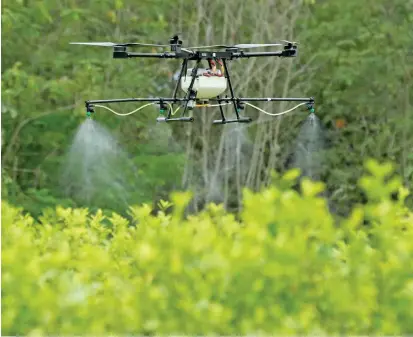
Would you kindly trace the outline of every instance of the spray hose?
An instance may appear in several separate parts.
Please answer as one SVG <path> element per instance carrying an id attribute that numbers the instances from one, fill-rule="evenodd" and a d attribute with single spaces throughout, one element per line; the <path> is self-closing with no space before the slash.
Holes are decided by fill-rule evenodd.
<path id="1" fill-rule="evenodd" d="M 137 112 L 146 107 L 149 106 L 157 104 L 156 102 L 152 102 L 147 104 L 146 104 L 130 112 L 126 113 L 120 113 L 106 106 L 102 105 L 94 104 L 92 108 L 90 105 L 87 109 L 86 116 L 90 118 L 91 118 L 91 113 L 93 113 L 94 112 L 93 107 L 97 107 L 106 109 L 119 116 L 127 116 Z M 202 104 L 196 105 L 196 107 L 215 107 L 222 106 L 230 104 L 231 103 L 227 103 L 223 104 L 214 104 L 216 105 Z M 172 106 L 170 103 L 166 102 L 172 112 L 171 113 L 172 116 L 176 114 L 176 113 L 181 107 L 179 106 L 174 112 Z M 160 113 L 163 114 L 165 113 L 165 110 L 162 106 L 160 109 Z"/>
<path id="2" fill-rule="evenodd" d="M 262 109 L 257 106 L 247 102 L 243 102 L 247 105 L 259 111 L 271 116 L 279 116 L 290 112 L 296 109 L 301 106 L 306 105 L 310 113 L 314 113 L 315 112 L 313 103 L 304 102 L 297 105 L 292 108 L 279 113 L 271 113 Z M 126 113 L 119 113 L 112 109 L 106 106 L 102 105 L 94 105 L 92 107 L 88 106 L 86 114 L 90 119 L 92 111 L 94 113 L 93 107 L 97 107 L 106 109 L 119 116 L 127 116 L 139 111 L 145 107 L 157 104 L 158 103 L 151 102 L 140 107 L 130 112 Z M 195 107 L 213 107 L 224 106 L 232 103 L 225 103 L 223 104 L 199 104 Z M 171 103 L 166 102 L 170 109 L 171 115 L 175 115 L 177 111 L 182 107 L 179 106 L 174 112 Z M 161 105 L 160 110 L 160 114 L 165 114 L 165 108 Z"/>
<path id="3" fill-rule="evenodd" d="M 278 113 L 271 113 L 264 110 L 254 105 L 247 102 L 244 103 L 254 108 L 259 111 L 271 116 L 277 116 L 285 114 L 290 112 L 294 110 L 303 105 L 305 105 L 308 103 L 301 103 L 288 110 Z"/>
<path id="4" fill-rule="evenodd" d="M 148 103 L 130 112 L 126 113 L 119 113 L 112 109 L 106 106 L 102 105 L 93 105 L 96 107 L 104 108 L 119 116 L 127 116 L 137 112 L 144 108 L 148 106 L 154 105 L 157 103 Z M 171 114 L 173 115 L 178 111 L 179 107 Z M 170 103 L 167 103 L 169 106 L 172 111 L 172 107 Z M 164 112 L 163 108 L 162 110 L 161 108 L 161 113 Z"/>

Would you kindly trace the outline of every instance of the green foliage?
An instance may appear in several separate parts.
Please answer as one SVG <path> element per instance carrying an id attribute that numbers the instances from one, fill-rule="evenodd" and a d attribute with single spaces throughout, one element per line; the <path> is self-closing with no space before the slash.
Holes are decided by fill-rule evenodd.
<path id="1" fill-rule="evenodd" d="M 397 169 L 406 185 L 413 188 L 413 136 L 411 132 L 413 128 L 413 93 L 411 86 L 413 77 L 412 30 L 413 22 L 411 2 L 402 0 L 389 1 L 383 0 L 366 0 L 361 7 L 358 0 L 348 1 L 316 1 L 314 6 L 309 6 L 309 20 L 301 20 L 298 28 L 302 42 L 302 58 L 304 63 L 308 61 L 317 71 L 315 76 L 311 79 L 313 91 L 316 98 L 316 110 L 329 130 L 332 142 L 327 164 L 328 170 L 326 181 L 333 202 L 341 213 L 347 214 L 353 204 L 362 201 L 362 196 L 354 186 L 361 174 L 365 157 L 372 157 L 380 161 L 389 160 L 397 163 Z M 299 77 L 305 82 L 307 74 Z M 344 121 L 344 127 L 340 126 L 340 121 Z"/>
<path id="2" fill-rule="evenodd" d="M 257 333 L 288 334 L 412 334 L 413 283 L 412 279 L 413 239 L 413 213 L 403 205 L 408 191 L 403 188 L 399 178 L 391 176 L 393 169 L 391 165 L 369 161 L 366 165 L 368 172 L 359 182 L 369 201 L 365 205 L 356 207 L 348 218 L 336 223 L 327 208 L 325 200 L 317 196 L 324 188 L 323 184 L 302 180 L 300 193 L 290 188 L 296 181 L 297 172 L 292 171 L 274 178 L 274 184 L 259 193 L 244 191 L 244 208 L 239 221 L 219 205 L 212 204 L 198 214 L 183 218 L 183 212 L 191 197 L 188 193 L 172 194 L 171 202 L 160 201 L 161 211 L 154 217 L 148 205 L 130 208 L 131 222 L 116 214 L 105 217 L 101 211 L 91 214 L 88 210 L 58 207 L 43 214 L 38 221 L 2 201 L 2 271 L 3 333 L 8 335 L 27 334 L 169 334 L 242 334 Z M 367 220 L 372 226 L 362 226 Z"/>
<path id="3" fill-rule="evenodd" d="M 60 173 L 65 154 L 72 140 L 73 133 L 85 117 L 84 100 L 105 97 L 116 97 L 143 96 L 163 94 L 160 84 L 169 84 L 168 72 L 173 64 L 161 65 L 155 60 L 142 60 L 122 63 L 110 58 L 110 50 L 69 45 L 73 41 L 84 41 L 141 40 L 157 42 L 168 37 L 165 33 L 167 21 L 160 13 L 168 10 L 169 5 L 157 0 L 136 2 L 132 0 L 89 2 L 75 0 L 58 2 L 47 0 L 35 3 L 24 1 L 6 1 L 2 3 L 2 35 L 3 51 L 2 68 L 2 156 L 3 170 L 15 183 L 20 194 L 5 195 L 12 201 L 24 206 L 26 210 L 41 210 L 42 206 L 56 206 L 54 200 L 60 199 Z M 141 154 L 149 162 L 158 160 L 159 155 L 168 154 L 168 149 L 158 149 L 155 155 L 150 147 L 141 145 L 149 120 L 153 121 L 156 115 L 155 110 L 146 109 L 125 119 L 113 115 L 105 110 L 97 110 L 96 119 L 115 133 L 121 135 L 120 141 L 127 146 L 128 153 L 140 153 L 135 158 L 139 163 Z M 135 202 L 152 200 L 155 182 L 148 178 L 147 189 L 138 191 Z M 33 195 L 33 190 L 44 190 L 50 197 L 50 204 L 38 203 L 39 198 L 46 202 L 37 192 L 32 204 L 26 196 Z M 163 176 L 165 189 L 175 182 L 176 169 L 172 175 Z M 136 105 L 113 105 L 114 110 L 124 112 L 135 109 Z M 18 202 L 25 198 L 25 203 Z"/>
<path id="4" fill-rule="evenodd" d="M 73 132 L 84 118 L 84 99 L 157 95 L 167 94 L 172 87 L 170 74 L 178 69 L 178 62 L 160 63 L 156 60 L 143 59 L 126 61 L 113 60 L 102 48 L 71 46 L 69 41 L 137 41 L 162 42 L 178 30 L 195 43 L 208 36 L 211 26 L 226 28 L 228 10 L 233 4 L 223 6 L 195 24 L 206 7 L 201 1 L 197 10 L 192 2 L 151 0 L 84 1 L 76 0 L 30 2 L 25 0 L 2 2 L 2 145 L 3 172 L 13 179 L 21 199 L 37 190 L 47 191 L 53 199 L 48 205 L 53 207 L 59 198 L 59 167 L 72 138 Z M 294 26 L 295 37 L 276 36 L 272 33 L 258 39 L 286 38 L 300 41 L 300 57 L 292 63 L 293 83 L 302 83 L 292 95 L 302 95 L 309 81 L 316 101 L 316 110 L 331 135 L 332 145 L 327 165 L 325 181 L 332 202 L 340 214 L 347 214 L 354 203 L 362 201 L 363 196 L 356 187 L 365 157 L 394 161 L 405 184 L 412 188 L 413 177 L 412 94 L 413 65 L 411 52 L 413 9 L 410 1 L 368 0 L 361 8 L 359 0 L 350 0 L 343 2 L 310 0 L 295 8 L 287 1 L 278 2 L 275 6 L 288 17 L 298 14 Z M 155 192 L 164 197 L 176 183 L 176 176 L 181 176 L 183 158 L 181 154 L 168 168 L 169 148 L 152 140 L 144 145 L 146 135 L 151 132 L 149 123 L 156 116 L 155 110 L 145 109 L 137 114 L 122 119 L 100 109 L 95 118 L 121 136 L 120 140 L 134 156 L 147 182 L 137 195 L 136 202 L 153 199 Z M 241 42 L 256 39 L 256 26 L 242 23 L 257 21 L 257 13 L 246 5 L 240 23 L 234 21 L 234 28 L 242 24 L 242 29 L 234 29 L 224 42 L 218 33 L 214 43 Z M 282 130 L 280 148 L 287 149 L 293 140 L 294 126 Z M 24 203 L 25 210 L 40 210 L 37 196 L 32 203 Z M 251 86 L 248 90 L 248 96 L 263 96 Z M 127 111 L 131 105 L 114 105 L 115 110 Z M 345 128 L 335 127 L 336 120 L 345 120 Z M 178 137 L 186 138 L 182 128 L 176 131 Z M 273 16 L 264 16 L 271 28 Z M 283 169 L 283 162 L 279 160 L 276 168 Z M 7 198 L 17 200 L 15 193 Z M 244 63 L 240 63 L 237 71 L 241 71 Z M 186 15 L 176 16 L 177 11 Z"/>

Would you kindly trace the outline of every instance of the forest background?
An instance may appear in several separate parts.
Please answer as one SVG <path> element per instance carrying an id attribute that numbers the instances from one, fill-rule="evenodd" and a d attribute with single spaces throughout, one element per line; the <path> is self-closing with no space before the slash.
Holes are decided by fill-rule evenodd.
<path id="1" fill-rule="evenodd" d="M 403 186 L 413 192 L 413 2 L 409 0 L 253 0 L 168 0 L 60 0 L 2 0 L 2 298 L 2 331 L 4 335 L 124 335 L 217 334 L 222 335 L 264 333 L 291 335 L 412 335 L 413 286 L 413 198 Z M 165 124 L 155 122 L 160 110 L 151 106 L 124 118 L 98 107 L 92 121 L 86 117 L 85 100 L 113 98 L 171 96 L 180 60 L 113 59 L 110 48 L 79 46 L 69 42 L 100 41 L 158 43 L 166 45 L 174 34 L 180 34 L 186 46 L 245 43 L 275 43 L 282 39 L 299 42 L 299 57 L 288 59 L 273 58 L 233 60 L 229 64 L 237 95 L 244 97 L 315 97 L 316 123 L 311 124 L 305 106 L 278 117 L 268 116 L 247 106 L 243 114 L 253 118 L 252 124 L 211 125 L 219 115 L 218 108 L 194 110 L 195 123 Z M 259 103 L 259 107 L 273 114 L 291 108 L 294 103 Z M 111 104 L 112 109 L 124 113 L 138 108 L 136 104 Z M 293 167 L 301 169 L 302 174 L 323 184 L 298 179 Z"/>
<path id="2" fill-rule="evenodd" d="M 230 65 L 237 95 L 252 97 L 315 97 L 317 115 L 320 119 L 327 146 L 322 159 L 310 175 L 326 184 L 326 195 L 335 214 L 346 216 L 354 204 L 364 202 L 364 196 L 357 184 L 367 158 L 394 162 L 405 186 L 413 188 L 413 89 L 413 6 L 410 0 L 366 0 L 361 7 L 360 1 L 269 1 L 204 0 L 138 1 L 126 0 L 87 2 L 77 0 L 32 2 L 12 0 L 2 3 L 2 198 L 37 216 L 46 208 L 58 205 L 98 208 L 125 214 L 128 205 L 146 202 L 155 204 L 174 190 L 189 189 L 194 190 L 193 208 L 198 211 L 205 201 L 223 202 L 231 211 L 239 209 L 244 186 L 256 190 L 272 181 L 271 171 L 284 171 L 291 167 L 291 159 L 300 143 L 300 127 L 307 117 L 305 109 L 278 117 L 268 117 L 247 107 L 245 113 L 256 121 L 248 126 L 212 126 L 219 110 L 199 109 L 194 124 L 166 125 L 156 123 L 157 110 L 150 107 L 128 117 L 119 117 L 105 110 L 97 110 L 95 119 L 116 137 L 136 169 L 123 181 L 121 190 L 116 188 L 116 179 L 128 176 L 117 163 L 110 173 L 105 165 L 111 158 L 89 157 L 88 167 L 71 167 L 80 174 L 87 169 L 92 180 L 89 192 L 81 191 L 74 178 L 64 179 L 71 144 L 79 127 L 85 120 L 84 101 L 89 99 L 134 97 L 169 96 L 175 84 L 173 77 L 179 67 L 179 61 L 164 61 L 144 59 L 112 60 L 110 49 L 69 45 L 74 41 L 97 41 L 167 43 L 170 37 L 179 32 L 186 45 L 249 43 L 274 43 L 282 39 L 299 41 L 299 57 L 291 59 L 268 58 L 232 61 Z M 285 110 L 291 106 L 282 102 L 259 105 L 270 113 Z M 124 113 L 136 105 L 121 104 L 113 108 Z M 413 202 L 411 198 L 406 201 L 411 206 Z"/>

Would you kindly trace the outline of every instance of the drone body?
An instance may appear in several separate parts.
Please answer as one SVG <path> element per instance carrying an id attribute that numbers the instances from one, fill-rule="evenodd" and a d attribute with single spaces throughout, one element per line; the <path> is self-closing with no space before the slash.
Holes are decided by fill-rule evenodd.
<path id="1" fill-rule="evenodd" d="M 178 80 L 172 96 L 168 98 L 130 98 L 120 99 L 90 100 L 85 102 L 88 116 L 94 112 L 94 107 L 101 103 L 132 102 L 149 102 L 160 105 L 160 116 L 156 120 L 168 122 L 177 121 L 192 122 L 195 118 L 186 116 L 187 112 L 198 106 L 219 106 L 222 119 L 214 121 L 214 124 L 223 124 L 236 122 L 245 123 L 251 122 L 252 118 L 240 116 L 240 111 L 244 109 L 244 103 L 253 106 L 247 102 L 256 101 L 290 101 L 303 102 L 299 105 L 306 104 L 309 111 L 314 111 L 314 98 L 240 98 L 235 96 L 228 68 L 227 61 L 240 58 L 261 57 L 296 57 L 298 48 L 294 42 L 283 41 L 285 44 L 242 44 L 230 46 L 220 45 L 189 47 L 184 48 L 178 36 L 174 36 L 168 45 L 133 43 L 123 43 L 117 44 L 109 42 L 97 43 L 71 43 L 98 46 L 113 47 L 113 58 L 119 59 L 124 58 L 134 58 L 138 57 L 164 59 L 182 59 Z M 136 53 L 127 51 L 127 47 L 169 47 L 171 51 L 159 53 Z M 283 50 L 267 52 L 246 52 L 242 49 L 269 47 L 283 46 Z M 224 114 L 222 104 L 233 104 L 236 119 L 227 119 Z M 182 106 L 184 109 L 180 117 L 172 117 Z M 202 60 L 208 62 L 210 68 L 200 68 Z M 184 97 L 178 97 L 179 87 L 185 93 Z M 195 62 L 195 66 L 188 69 L 189 61 Z M 229 89 L 229 96 L 221 97 Z M 178 109 L 174 110 L 173 105 L 178 105 Z M 210 102 L 216 102 L 216 105 L 210 105 Z"/>

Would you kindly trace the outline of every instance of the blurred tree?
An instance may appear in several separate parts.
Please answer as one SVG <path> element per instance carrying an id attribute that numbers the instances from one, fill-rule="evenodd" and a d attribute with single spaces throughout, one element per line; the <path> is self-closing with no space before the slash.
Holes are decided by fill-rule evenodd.
<path id="1" fill-rule="evenodd" d="M 77 127 L 85 119 L 84 100 L 105 97 L 136 96 L 137 90 L 141 96 L 164 93 L 163 83 L 169 83 L 170 65 L 148 60 L 121 62 L 111 59 L 110 50 L 100 48 L 68 45 L 72 41 L 122 41 L 131 40 L 161 42 L 169 37 L 164 33 L 168 24 L 161 13 L 169 8 L 162 1 L 141 1 L 138 9 L 135 1 L 104 1 L 98 2 L 70 1 L 47 1 L 28 3 L 22 1 L 2 2 L 2 36 L 3 44 L 2 73 L 3 95 L 2 99 L 3 173 L 19 186 L 13 195 L 17 202 L 33 198 L 31 202 L 40 207 L 44 204 L 39 201 L 44 190 L 58 198 L 62 197 L 59 184 L 62 162 Z M 182 156 L 178 152 L 176 158 L 169 155 L 169 148 L 160 148 L 154 153 L 147 127 L 154 118 L 153 110 L 147 109 L 126 119 L 116 117 L 104 110 L 96 114 L 96 119 L 117 134 L 128 151 L 134 154 L 138 163 L 140 154 L 150 161 L 153 157 L 159 167 L 150 167 L 151 171 L 158 171 L 160 177 L 165 167 L 169 168 L 164 176 L 166 188 L 173 186 Z M 158 177 L 152 179 L 142 171 L 145 177 L 144 190 L 138 192 L 136 202 L 151 200 L 159 182 Z M 129 109 L 131 105 L 113 106 L 117 110 Z M 160 139 L 165 138 L 163 134 L 157 134 Z"/>
<path id="2" fill-rule="evenodd" d="M 329 156 L 327 182 L 332 200 L 342 212 L 347 212 L 352 203 L 362 201 L 361 196 L 355 184 L 362 171 L 362 163 L 366 157 L 373 157 L 379 160 L 389 159 L 399 163 L 399 170 L 406 184 L 413 187 L 413 134 L 408 131 L 413 130 L 413 108 L 411 104 L 413 93 L 410 89 L 412 84 L 413 66 L 412 2 L 405 1 L 367 0 L 360 6 L 360 1 L 350 0 L 345 2 L 332 2 L 316 1 L 314 6 L 309 6 L 309 19 L 300 23 L 298 29 L 307 46 L 304 58 L 316 56 L 317 76 L 312 79 L 313 92 L 317 99 L 317 111 L 331 131 L 332 147 Z"/>
<path id="3" fill-rule="evenodd" d="M 151 96 L 169 95 L 174 84 L 171 78 L 179 66 L 179 61 L 162 62 L 147 59 L 122 61 L 112 59 L 109 49 L 68 45 L 72 41 L 139 41 L 165 43 L 172 34 L 181 33 L 187 44 L 270 42 L 281 39 L 300 41 L 300 56 L 294 60 L 255 59 L 231 62 L 231 72 L 238 95 L 259 96 L 315 96 L 316 111 L 328 133 L 331 145 L 322 178 L 326 181 L 330 198 L 340 213 L 346 213 L 354 202 L 360 202 L 364 197 L 354 184 L 361 173 L 363 158 L 390 159 L 399 163 L 399 170 L 406 184 L 413 185 L 413 143 L 412 80 L 413 68 L 412 3 L 401 0 L 367 0 L 361 8 L 359 1 L 334 2 L 293 0 L 241 2 L 219 0 L 212 3 L 204 0 L 189 2 L 181 0 L 160 1 L 105 0 L 98 2 L 76 0 L 31 2 L 17 1 L 2 1 L 2 33 L 3 47 L 2 70 L 2 135 L 3 183 L 7 183 L 3 196 L 34 209 L 43 207 L 49 202 L 45 195 L 53 199 L 49 204 L 64 203 L 59 184 L 61 166 L 76 129 L 84 118 L 84 100 L 105 97 Z M 250 126 L 211 128 L 211 121 L 218 114 L 218 110 L 199 111 L 194 125 L 159 126 L 154 123 L 156 109 L 145 109 L 126 118 L 115 116 L 104 110 L 97 111 L 96 119 L 115 133 L 138 167 L 141 190 L 136 193 L 134 202 L 149 201 L 166 195 L 171 189 L 190 188 L 196 191 L 195 209 L 206 201 L 222 201 L 228 207 L 239 208 L 243 186 L 257 189 L 271 182 L 272 169 L 284 170 L 303 117 L 300 113 L 271 118 L 247 107 L 245 113 L 256 120 Z M 276 112 L 290 108 L 285 104 L 260 104 L 265 111 Z M 127 111 L 133 104 L 114 105 L 114 110 Z"/>

